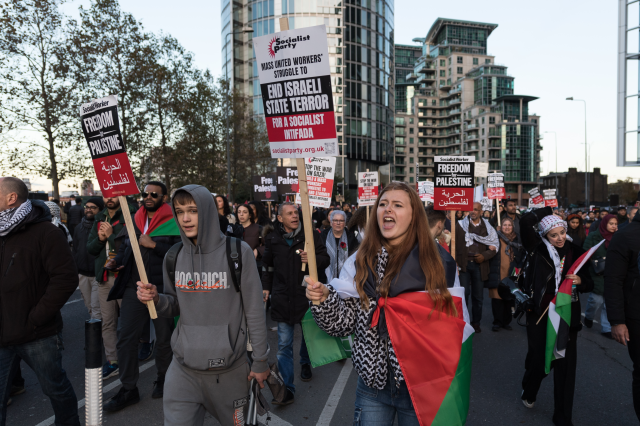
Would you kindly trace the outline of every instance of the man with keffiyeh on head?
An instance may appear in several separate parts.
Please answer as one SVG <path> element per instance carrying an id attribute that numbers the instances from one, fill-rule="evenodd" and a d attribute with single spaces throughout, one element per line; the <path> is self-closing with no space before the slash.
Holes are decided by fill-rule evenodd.
<path id="1" fill-rule="evenodd" d="M 62 317 L 60 311 L 79 284 L 77 269 L 65 236 L 52 222 L 52 217 L 46 203 L 36 200 L 28 200 L 28 189 L 21 180 L 13 177 L 2 177 L 0 181 L 0 299 L 0 310 L 3 320 L 0 326 L 0 426 L 4 426 L 6 422 L 6 405 L 9 398 L 9 385 L 16 370 L 16 364 L 20 358 L 35 372 L 44 394 L 49 397 L 55 414 L 55 424 L 80 425 L 79 421 L 76 395 L 62 365 Z"/>
<path id="2" fill-rule="evenodd" d="M 481 333 L 480 324 L 482 316 L 483 295 L 485 284 L 488 280 L 490 271 L 489 260 L 497 254 L 500 246 L 498 237 L 495 230 L 486 219 L 482 218 L 482 205 L 477 202 L 473 204 L 473 209 L 468 216 L 456 223 L 456 245 L 455 249 L 456 261 L 460 269 L 460 281 L 465 290 L 465 298 L 468 305 L 470 298 L 472 302 L 471 324 L 477 333 Z"/>

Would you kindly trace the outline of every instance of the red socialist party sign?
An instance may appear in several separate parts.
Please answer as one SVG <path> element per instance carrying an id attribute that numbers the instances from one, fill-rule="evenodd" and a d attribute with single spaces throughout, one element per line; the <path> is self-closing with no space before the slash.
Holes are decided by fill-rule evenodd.
<path id="1" fill-rule="evenodd" d="M 437 210 L 442 210 L 469 211 L 473 210 L 474 194 L 474 172 L 475 156 L 435 156 L 434 208 Z"/>
<path id="2" fill-rule="evenodd" d="M 358 203 L 359 207 L 366 206 L 373 206 L 377 199 L 379 191 L 378 172 L 362 172 L 358 174 Z"/>
<path id="3" fill-rule="evenodd" d="M 326 27 L 322 25 L 278 32 L 274 34 L 254 38 L 253 42 L 272 158 L 300 158 L 338 155 L 336 130 L 331 83 Z"/>
<path id="4" fill-rule="evenodd" d="M 80 111 L 82 129 L 88 144 L 98 182 L 104 197 L 113 197 L 138 194 L 139 192 L 126 152 L 119 128 L 119 122 L 117 110 L 117 100 L 114 94 L 106 97 L 94 100 L 81 106 Z"/>
<path id="5" fill-rule="evenodd" d="M 504 173 L 489 173 L 487 177 L 488 182 L 487 195 L 489 199 L 502 199 L 506 198 L 506 194 L 504 184 Z"/>

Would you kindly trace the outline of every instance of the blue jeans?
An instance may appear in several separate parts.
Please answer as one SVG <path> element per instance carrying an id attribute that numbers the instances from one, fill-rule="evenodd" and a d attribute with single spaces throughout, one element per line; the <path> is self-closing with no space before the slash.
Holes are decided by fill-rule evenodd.
<path id="1" fill-rule="evenodd" d="M 585 319 L 593 320 L 596 312 L 599 307 L 602 305 L 600 322 L 601 326 L 601 332 L 604 333 L 611 332 L 611 326 L 608 320 L 606 310 L 606 306 L 603 295 L 598 295 L 592 292 L 591 292 L 589 296 L 585 310 Z"/>
<path id="2" fill-rule="evenodd" d="M 49 397 L 55 416 L 54 425 L 59 426 L 80 426 L 77 403 L 77 397 L 62 365 L 62 356 L 63 344 L 61 335 L 57 334 L 19 345 L 4 347 L 0 348 L 0 400 L 2 404 L 0 411 L 0 426 L 4 426 L 6 422 L 6 404 L 9 398 L 12 382 L 12 373 L 15 373 L 15 364 L 21 359 L 34 371 L 45 395 Z"/>
<path id="3" fill-rule="evenodd" d="M 295 385 L 293 384 L 294 374 L 293 349 L 294 325 L 282 322 L 278 322 L 278 351 L 277 355 L 278 363 L 278 368 L 282 376 L 286 386 L 291 392 L 295 393 Z M 310 364 L 310 361 L 304 337 L 303 334 L 299 355 L 300 353 L 300 364 Z"/>
<path id="4" fill-rule="evenodd" d="M 471 300 L 471 309 L 469 309 L 471 316 L 471 324 L 479 324 L 482 317 L 482 313 L 484 289 L 484 283 L 482 279 L 480 268 L 480 264 L 473 261 L 468 261 L 467 263 L 466 272 L 460 272 L 460 283 L 465 289 L 465 298 L 468 306 Z"/>
<path id="5" fill-rule="evenodd" d="M 358 378 L 353 426 L 393 426 L 396 413 L 398 417 L 398 426 L 419 426 L 419 422 L 405 381 L 400 382 L 400 387 L 396 387 L 395 380 L 391 377 L 388 378 L 387 383 L 384 389 L 380 390 L 368 387 L 360 377 Z"/>

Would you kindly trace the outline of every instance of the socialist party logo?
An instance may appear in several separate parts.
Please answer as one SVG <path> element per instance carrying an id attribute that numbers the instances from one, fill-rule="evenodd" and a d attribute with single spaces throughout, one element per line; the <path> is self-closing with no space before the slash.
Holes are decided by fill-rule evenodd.
<path id="1" fill-rule="evenodd" d="M 268 53 L 273 59 L 277 52 L 281 50 L 288 49 L 295 49 L 299 42 L 306 41 L 310 39 L 309 35 L 304 36 L 290 37 L 286 39 L 281 39 L 275 36 L 268 44 Z"/>

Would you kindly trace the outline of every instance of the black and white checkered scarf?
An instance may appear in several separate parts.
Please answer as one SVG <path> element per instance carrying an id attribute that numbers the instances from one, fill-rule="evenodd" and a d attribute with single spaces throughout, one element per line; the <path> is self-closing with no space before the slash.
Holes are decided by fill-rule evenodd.
<path id="1" fill-rule="evenodd" d="M 0 213 L 0 236 L 3 237 L 7 235 L 18 225 L 27 217 L 32 210 L 32 204 L 30 200 L 24 201 L 24 203 L 17 207 L 5 210 Z"/>

